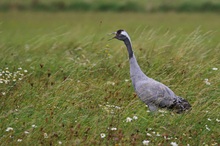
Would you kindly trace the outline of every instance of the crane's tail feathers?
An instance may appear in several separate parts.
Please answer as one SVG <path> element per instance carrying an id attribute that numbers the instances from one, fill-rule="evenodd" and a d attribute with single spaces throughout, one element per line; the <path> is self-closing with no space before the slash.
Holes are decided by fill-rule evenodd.
<path id="1" fill-rule="evenodd" d="M 174 101 L 174 103 L 168 108 L 171 109 L 172 109 L 176 111 L 176 113 L 181 113 L 185 111 L 191 110 L 191 106 L 187 100 L 183 99 L 183 98 L 178 96 L 179 101 L 178 99 L 178 101 Z"/>

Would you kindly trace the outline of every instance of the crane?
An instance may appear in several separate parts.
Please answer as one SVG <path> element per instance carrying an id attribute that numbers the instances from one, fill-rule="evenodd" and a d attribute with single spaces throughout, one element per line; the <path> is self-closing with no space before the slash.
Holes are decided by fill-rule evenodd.
<path id="1" fill-rule="evenodd" d="M 130 78 L 131 78 L 134 89 L 140 99 L 141 100 L 146 104 L 151 112 L 154 112 L 158 110 L 158 108 L 165 108 L 173 111 L 177 113 L 183 113 L 183 112 L 191 109 L 191 106 L 187 100 L 181 97 L 176 95 L 171 89 L 162 83 L 159 82 L 145 75 L 142 71 L 136 59 L 132 49 L 132 45 L 131 40 L 128 34 L 125 30 L 121 29 L 120 28 L 118 31 L 111 33 L 116 35 L 111 39 L 117 38 L 115 39 L 117 39 L 124 42 L 125 45 L 127 49 L 129 57 L 130 69 Z"/>

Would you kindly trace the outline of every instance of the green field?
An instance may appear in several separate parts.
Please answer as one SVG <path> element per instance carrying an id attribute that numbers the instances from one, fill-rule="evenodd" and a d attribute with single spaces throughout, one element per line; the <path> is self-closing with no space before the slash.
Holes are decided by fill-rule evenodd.
<path id="1" fill-rule="evenodd" d="M 103 12 L 103 11 L 107 12 L 111 11 L 112 12 L 207 12 L 220 13 L 220 1 L 218 0 L 176 0 L 144 0 L 146 1 L 140 0 L 104 0 L 106 1 L 100 0 L 49 0 L 45 1 L 41 0 L 27 0 L 23 1 L 19 0 L 0 0 L 0 12 L 4 12 L 13 10 L 24 11 L 39 11 L 54 12 L 67 11 L 65 12 L 74 11 L 82 11 Z"/>
<path id="2" fill-rule="evenodd" d="M 220 79 L 220 46 L 219 42 L 220 34 L 220 22 L 219 15 L 212 13 L 195 14 L 157 13 L 151 14 L 129 13 L 65 13 L 19 12 L 14 11 L 0 14 L 0 101 L 0 145 L 135 145 L 142 145 L 144 140 L 148 140 L 150 145 L 165 146 L 175 142 L 180 146 L 220 145 Z M 107 41 L 113 36 L 106 35 L 121 28 L 125 29 L 131 37 L 136 57 L 143 71 L 149 76 L 169 86 L 176 94 L 185 98 L 191 103 L 192 109 L 189 113 L 181 114 L 176 114 L 169 111 L 160 111 L 154 114 L 148 112 L 148 108 L 138 99 L 131 84 L 127 51 L 123 43 L 116 40 Z M 131 122 L 125 121 L 128 117 L 133 118 Z"/>

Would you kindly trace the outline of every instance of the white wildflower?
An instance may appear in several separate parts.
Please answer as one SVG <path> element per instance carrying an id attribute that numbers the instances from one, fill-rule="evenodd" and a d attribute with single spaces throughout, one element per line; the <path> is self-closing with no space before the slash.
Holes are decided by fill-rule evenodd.
<path id="1" fill-rule="evenodd" d="M 206 85 L 210 85 L 211 84 L 207 78 L 205 80 L 204 78 L 204 82 Z"/>
<path id="2" fill-rule="evenodd" d="M 137 116 L 133 116 L 133 119 L 136 120 L 139 118 Z"/>
<path id="3" fill-rule="evenodd" d="M 157 132 L 156 136 L 159 136 L 157 137 L 161 136 L 159 133 L 159 132 Z"/>
<path id="4" fill-rule="evenodd" d="M 105 138 L 106 137 L 105 133 L 102 133 L 100 134 L 101 138 Z"/>
<path id="5" fill-rule="evenodd" d="M 3 80 L 1 78 L 0 81 L 1 85 L 3 82 Z"/>
<path id="6" fill-rule="evenodd" d="M 8 127 L 6 130 L 6 132 L 13 131 L 13 128 L 12 127 Z"/>
<path id="7" fill-rule="evenodd" d="M 213 67 L 212 70 L 217 71 L 218 69 L 219 68 Z"/>
<path id="8" fill-rule="evenodd" d="M 19 66 L 18 70 L 22 70 L 21 66 L 20 68 Z"/>
<path id="9" fill-rule="evenodd" d="M 63 143 L 61 141 L 57 141 L 59 142 L 57 143 L 61 145 Z"/>
<path id="10" fill-rule="evenodd" d="M 217 117 L 216 121 L 219 122 L 220 122 L 220 121 Z"/>
<path id="11" fill-rule="evenodd" d="M 125 82 L 128 82 L 130 80 L 126 79 L 125 78 Z"/>
<path id="12" fill-rule="evenodd" d="M 117 109 L 121 109 L 121 107 L 117 106 L 114 107 Z"/>
<path id="13" fill-rule="evenodd" d="M 132 120 L 132 118 L 128 117 L 126 118 L 126 122 L 131 122 Z"/>
<path id="14" fill-rule="evenodd" d="M 111 85 L 114 86 L 115 84 L 115 82 L 107 81 L 107 85 Z"/>
<path id="15" fill-rule="evenodd" d="M 116 127 L 112 127 L 111 129 L 112 131 L 116 131 L 118 129 Z"/>
<path id="16" fill-rule="evenodd" d="M 216 142 L 212 143 L 212 146 L 217 146 L 218 144 L 219 143 Z"/>
<path id="17" fill-rule="evenodd" d="M 107 103 L 106 107 L 112 108 L 116 107 L 113 105 L 108 105 Z"/>
<path id="18" fill-rule="evenodd" d="M 48 134 L 46 133 L 44 133 L 44 138 L 48 138 Z"/>
<path id="19" fill-rule="evenodd" d="M 145 145 L 149 145 L 149 142 L 151 142 L 147 140 L 143 140 L 142 144 Z"/>
<path id="20" fill-rule="evenodd" d="M 34 124 L 33 123 L 32 128 L 36 128 L 38 127 Z"/>
<path id="21" fill-rule="evenodd" d="M 15 79 L 17 77 L 17 73 L 14 73 L 13 76 Z"/>
<path id="22" fill-rule="evenodd" d="M 19 80 L 22 80 L 22 78 L 19 78 Z"/>
<path id="23" fill-rule="evenodd" d="M 9 82 L 10 81 L 6 79 L 5 81 L 4 79 L 5 84 L 8 84 Z"/>
<path id="24" fill-rule="evenodd" d="M 16 140 L 19 142 L 20 142 L 23 140 L 21 139 Z"/>
<path id="25" fill-rule="evenodd" d="M 211 121 L 213 121 L 209 118 L 206 120 Z"/>
<path id="26" fill-rule="evenodd" d="M 152 135 L 149 133 L 146 134 L 146 135 L 151 137 Z"/>
<path id="27" fill-rule="evenodd" d="M 2 95 L 5 96 L 7 94 L 4 92 L 2 92 Z"/>
<path id="28" fill-rule="evenodd" d="M 29 134 L 29 132 L 27 131 L 23 132 L 26 134 Z"/>
<path id="29" fill-rule="evenodd" d="M 168 112 L 164 110 L 160 110 L 159 108 L 158 112 L 162 113 L 166 113 Z"/>
<path id="30" fill-rule="evenodd" d="M 171 144 L 170 142 L 171 146 L 177 146 L 179 145 L 175 142 L 171 142 Z"/>
<path id="31" fill-rule="evenodd" d="M 206 130 L 210 131 L 210 128 L 206 125 L 205 124 Z"/>
<path id="32" fill-rule="evenodd" d="M 25 70 L 23 71 L 26 73 L 29 71 Z"/>

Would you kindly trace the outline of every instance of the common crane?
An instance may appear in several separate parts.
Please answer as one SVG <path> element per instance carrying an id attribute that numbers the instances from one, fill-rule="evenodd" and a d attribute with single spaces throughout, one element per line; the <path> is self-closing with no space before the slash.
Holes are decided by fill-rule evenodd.
<path id="1" fill-rule="evenodd" d="M 160 108 L 164 108 L 172 110 L 176 112 L 177 113 L 181 113 L 190 109 L 191 109 L 191 106 L 188 101 L 176 95 L 175 94 L 170 88 L 163 84 L 145 75 L 140 68 L 133 52 L 132 47 L 131 40 L 128 34 L 125 30 L 120 29 L 112 34 L 116 35 L 111 39 L 115 38 L 119 40 L 123 41 L 127 48 L 128 53 L 129 57 L 130 67 L 130 75 L 134 89 L 137 94 L 142 101 L 147 105 L 148 105 L 150 111 L 157 111 L 159 107 Z"/>

